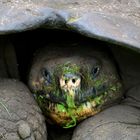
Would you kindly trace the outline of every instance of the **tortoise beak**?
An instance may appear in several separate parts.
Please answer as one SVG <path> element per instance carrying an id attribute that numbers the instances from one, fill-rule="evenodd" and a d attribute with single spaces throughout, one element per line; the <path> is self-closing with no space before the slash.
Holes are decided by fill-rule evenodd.
<path id="1" fill-rule="evenodd" d="M 61 90 L 74 97 L 76 93 L 76 91 L 80 90 L 81 88 L 81 77 L 79 75 L 67 73 L 67 74 L 62 75 L 59 80 L 60 84 L 60 86 Z"/>

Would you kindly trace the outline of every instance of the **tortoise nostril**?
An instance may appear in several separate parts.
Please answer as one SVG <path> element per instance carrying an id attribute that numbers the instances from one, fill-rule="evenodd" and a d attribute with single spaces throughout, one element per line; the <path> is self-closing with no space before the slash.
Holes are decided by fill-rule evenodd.
<path id="1" fill-rule="evenodd" d="M 74 79 L 72 79 L 72 82 L 75 83 L 77 81 Z"/>
<path id="2" fill-rule="evenodd" d="M 69 83 L 68 82 L 68 80 L 65 80 L 65 84 Z"/>

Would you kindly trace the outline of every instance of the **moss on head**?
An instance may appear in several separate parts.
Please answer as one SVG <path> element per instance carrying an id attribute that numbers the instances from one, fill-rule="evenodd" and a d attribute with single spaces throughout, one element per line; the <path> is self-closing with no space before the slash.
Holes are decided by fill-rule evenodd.
<path id="1" fill-rule="evenodd" d="M 80 71 L 80 67 L 75 64 L 73 64 L 69 62 L 66 63 L 61 65 L 58 65 L 55 71 L 55 73 L 59 73 L 60 75 L 69 74 L 67 73 L 74 74 L 81 72 Z M 61 72 L 61 73 L 60 74 L 60 72 Z"/>
<path id="2" fill-rule="evenodd" d="M 93 77 L 89 68 L 85 66 L 81 67 L 79 65 L 70 63 L 71 62 L 67 62 L 67 63 L 60 65 L 58 65 L 52 74 L 52 79 L 50 84 L 49 85 L 45 85 L 45 83 L 42 83 L 41 88 L 42 91 L 43 89 L 43 95 L 38 92 L 34 94 L 36 94 L 36 99 L 41 107 L 43 111 L 46 111 L 48 116 L 52 113 L 53 114 L 54 113 L 57 117 L 53 120 L 58 119 L 60 119 L 60 125 L 65 128 L 68 128 L 73 127 L 76 125 L 77 121 L 81 120 L 96 113 L 100 111 L 104 105 L 111 101 L 116 99 L 122 95 L 118 93 L 121 92 L 121 84 L 116 75 L 113 77 L 109 75 L 105 75 L 104 73 L 100 73 L 100 75 L 96 78 Z M 72 91 L 74 96 L 71 95 L 73 94 L 67 93 L 71 91 L 69 90 L 65 90 L 61 89 L 60 84 L 60 77 L 61 77 L 66 74 L 78 74 L 80 77 L 82 82 L 79 84 L 82 84 L 79 89 L 75 92 L 75 90 Z M 62 101 L 53 102 L 54 98 L 57 99 L 62 99 L 62 95 L 63 97 L 63 101 L 61 100 Z M 52 100 L 46 100 L 47 95 L 51 95 Z M 53 109 L 49 107 L 54 103 L 55 105 Z M 46 102 L 48 102 L 48 109 L 46 106 Z M 95 94 L 94 92 L 93 88 L 94 90 L 95 88 Z"/>

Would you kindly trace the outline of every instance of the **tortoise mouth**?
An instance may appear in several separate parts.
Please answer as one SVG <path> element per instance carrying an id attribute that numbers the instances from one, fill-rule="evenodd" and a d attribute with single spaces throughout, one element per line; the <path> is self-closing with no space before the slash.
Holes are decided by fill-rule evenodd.
<path id="1" fill-rule="evenodd" d="M 72 111 L 76 110 L 75 111 L 77 110 L 77 112 L 82 111 L 82 107 L 84 109 L 91 109 L 96 108 L 100 105 L 103 104 L 103 100 L 105 96 L 106 95 L 102 94 L 98 96 L 97 96 L 92 99 L 84 101 L 77 105 L 73 100 L 72 97 L 68 96 L 66 101 L 65 103 L 63 102 L 53 102 L 49 100 L 45 102 L 44 106 L 48 112 L 63 113 L 69 112 L 67 111 L 69 110 L 74 110 Z M 78 110 L 79 109 L 81 110 Z"/>
<path id="2" fill-rule="evenodd" d="M 75 90 L 74 95 L 76 96 L 70 96 L 72 95 L 68 93 L 59 88 L 54 89 L 49 91 L 47 86 L 47 89 L 43 88 L 39 90 L 34 94 L 37 101 L 45 116 L 49 117 L 51 121 L 51 123 L 55 123 L 65 128 L 69 128 L 75 126 L 77 122 L 78 122 L 86 118 L 96 114 L 102 110 L 103 110 L 105 106 L 114 103 L 122 97 L 121 88 L 122 87 L 120 83 L 119 82 L 115 82 L 110 85 L 105 84 L 107 83 L 102 83 L 102 84 L 95 87 L 91 87 L 87 89 L 83 90 Z"/>
<path id="3" fill-rule="evenodd" d="M 94 115 L 100 111 L 99 107 L 97 110 L 96 106 L 96 102 L 94 101 L 88 101 L 83 103 L 78 106 L 73 107 L 69 108 L 71 107 L 66 107 L 65 105 L 56 103 L 48 102 L 50 103 L 46 106 L 47 110 L 47 114 L 46 115 L 51 118 L 52 121 L 61 126 L 64 128 L 70 128 L 76 126 L 77 122 L 78 122 L 92 115 Z"/>
<path id="4" fill-rule="evenodd" d="M 78 92 L 74 98 L 71 96 L 70 95 L 64 96 L 63 97 L 59 95 L 59 100 L 57 96 L 54 96 L 52 99 L 50 96 L 46 97 L 41 96 L 41 102 L 39 98 L 36 100 L 38 101 L 41 108 L 45 114 L 46 116 L 50 117 L 52 121 L 65 128 L 67 128 L 74 127 L 79 121 L 84 119 L 99 112 L 101 110 L 100 107 L 104 102 L 104 100 L 105 96 L 103 92 L 98 95 L 96 93 L 94 88 L 92 88 L 82 93 Z M 54 94 L 52 93 L 48 94 L 50 95 Z M 59 93 L 62 94 L 62 93 L 63 92 Z M 45 96 L 45 91 L 44 94 Z M 47 93 L 46 95 L 48 95 Z"/>
<path id="5" fill-rule="evenodd" d="M 66 92 L 62 90 L 60 90 L 60 89 L 54 92 L 48 92 L 45 90 L 37 91 L 39 92 L 35 95 L 38 96 L 40 98 L 42 98 L 44 103 L 46 102 L 56 104 L 62 104 L 66 107 L 74 108 L 77 107 L 81 106 L 81 104 L 86 104 L 88 102 L 92 101 L 96 98 L 105 93 L 107 89 L 105 85 L 103 85 L 97 88 L 93 87 L 86 90 L 76 90 L 75 89 L 74 94 L 72 97 L 71 93 Z M 68 104 L 70 103 L 68 102 L 71 102 L 71 104 L 75 104 L 73 106 Z"/>
<path id="6" fill-rule="evenodd" d="M 35 90 L 35 97 L 38 103 L 44 114 L 47 118 L 49 117 L 51 122 L 59 125 L 63 127 L 68 128 L 72 127 L 76 125 L 76 122 L 78 122 L 90 116 L 94 115 L 102 110 L 106 104 L 108 105 L 113 102 L 117 99 L 122 95 L 120 92 L 122 87 L 120 82 L 117 78 L 112 76 L 108 77 L 107 76 L 103 74 L 98 77 L 99 78 L 91 77 L 91 75 L 87 72 L 83 72 L 83 75 L 79 75 L 76 73 L 65 73 L 65 75 L 59 74 L 57 75 L 61 75 L 60 77 L 55 74 L 52 77 L 51 82 L 49 81 L 47 75 L 49 74 L 46 74 L 46 79 L 40 80 L 38 85 L 35 89 L 35 84 L 33 85 Z M 95 74 L 97 70 L 99 69 L 95 69 Z M 107 79 L 110 78 L 110 80 Z"/>

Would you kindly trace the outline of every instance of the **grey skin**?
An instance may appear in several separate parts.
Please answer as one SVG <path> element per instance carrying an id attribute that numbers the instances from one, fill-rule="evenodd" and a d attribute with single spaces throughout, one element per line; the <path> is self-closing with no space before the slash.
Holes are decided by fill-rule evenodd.
<path id="1" fill-rule="evenodd" d="M 46 130 L 45 120 L 40 109 L 31 94 L 27 87 L 22 83 L 16 80 L 6 79 L 1 79 L 0 82 L 0 140 L 45 140 L 47 139 Z"/>

